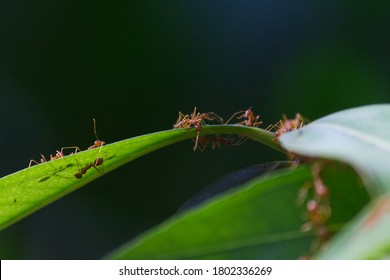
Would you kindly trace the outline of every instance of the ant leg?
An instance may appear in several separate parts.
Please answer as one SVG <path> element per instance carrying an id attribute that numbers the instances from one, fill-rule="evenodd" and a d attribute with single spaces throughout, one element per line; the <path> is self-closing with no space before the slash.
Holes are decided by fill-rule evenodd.
<path id="1" fill-rule="evenodd" d="M 29 166 L 27 167 L 30 167 L 34 164 L 39 165 L 40 163 L 33 159 L 31 159 L 29 163 Z"/>
<path id="2" fill-rule="evenodd" d="M 101 174 L 105 173 L 104 172 L 104 163 L 103 165 L 104 161 L 103 158 L 100 157 L 101 151 L 103 147 L 104 146 L 100 146 L 97 158 L 94 161 L 92 165 L 92 167 L 93 167 Z M 98 169 L 97 166 L 100 166 L 101 164 L 101 169 Z"/>
<path id="3" fill-rule="evenodd" d="M 253 125 L 253 127 L 257 127 L 261 125 L 263 122 L 261 121 L 257 122 L 256 121 Z"/>
<path id="4" fill-rule="evenodd" d="M 204 119 L 212 121 L 214 120 L 222 124 L 223 124 L 223 120 L 220 116 L 213 112 L 207 112 L 209 113 L 205 113 L 201 114 L 201 118 Z"/>
<path id="5" fill-rule="evenodd" d="M 265 130 L 270 131 L 276 128 L 278 123 L 274 125 L 272 124 L 268 125 L 265 129 Z"/>
<path id="6" fill-rule="evenodd" d="M 182 122 L 185 116 L 179 111 L 179 115 L 177 120 L 173 126 L 174 128 L 178 128 Z"/>
<path id="7" fill-rule="evenodd" d="M 101 158 L 97 158 L 94 162 L 94 163 L 91 167 L 95 168 L 100 174 L 104 174 L 103 167 L 103 159 Z M 101 169 L 97 168 L 97 166 L 100 166 L 98 165 L 102 165 Z"/>
<path id="8" fill-rule="evenodd" d="M 233 118 L 239 114 L 243 113 L 244 112 L 246 111 L 240 111 L 235 113 L 225 122 L 225 125 L 229 123 Z"/>
<path id="9" fill-rule="evenodd" d="M 193 150 L 193 151 L 197 151 L 196 150 L 198 146 L 198 142 L 200 134 L 200 132 L 198 132 L 196 137 L 195 144 Z"/>
<path id="10" fill-rule="evenodd" d="M 76 157 L 76 155 L 74 158 L 78 166 L 78 171 L 81 172 L 82 168 L 82 167 L 79 161 Z"/>
<path id="11" fill-rule="evenodd" d="M 232 144 L 232 146 L 238 146 L 243 144 L 248 138 L 249 137 L 240 137 L 237 141 L 236 143 Z"/>
<path id="12" fill-rule="evenodd" d="M 54 157 L 51 154 L 50 156 L 50 160 L 55 160 L 61 158 L 65 157 L 64 156 L 64 150 L 69 149 L 75 149 L 74 153 L 78 152 L 76 151 L 81 151 L 79 147 L 75 146 L 70 146 L 72 147 L 63 147 L 62 146 L 61 151 L 56 150 L 56 153 Z M 73 154 L 72 152 L 71 154 Z"/>
<path id="13" fill-rule="evenodd" d="M 220 138 L 216 138 L 215 141 L 212 142 L 212 149 L 214 150 L 216 148 L 220 148 L 221 147 L 221 143 L 217 140 Z"/>
<path id="14" fill-rule="evenodd" d="M 175 128 L 188 128 L 188 124 L 189 116 L 187 115 L 185 115 L 180 112 L 179 113 L 179 117 L 175 124 L 172 126 Z"/>
<path id="15" fill-rule="evenodd" d="M 207 146 L 207 138 L 202 136 L 201 135 L 198 139 L 197 149 L 201 151 L 202 152 L 204 151 Z M 194 147 L 195 147 L 196 141 L 196 137 L 194 140 L 193 138 L 191 139 L 194 143 Z M 196 151 L 196 149 L 193 150 Z"/>
<path id="16" fill-rule="evenodd" d="M 309 190 L 312 186 L 312 182 L 310 181 L 308 181 L 304 183 L 299 190 L 297 199 L 296 200 L 296 205 L 298 206 L 302 206 L 304 202 L 307 198 Z"/>
<path id="17" fill-rule="evenodd" d="M 62 147 L 61 149 L 61 153 L 63 156 L 63 151 L 69 149 L 74 149 L 74 152 L 72 153 L 71 154 L 79 152 L 81 152 L 81 149 L 77 146 L 69 146 L 67 147 Z"/>
<path id="18" fill-rule="evenodd" d="M 270 130 L 268 131 L 274 130 L 278 130 L 278 127 L 282 127 L 283 125 L 283 124 L 282 120 L 280 120 L 274 124 L 269 124 L 271 125 L 267 126 L 266 130 Z"/>
<path id="19" fill-rule="evenodd" d="M 39 154 L 41 155 L 41 163 L 47 162 L 47 161 L 44 155 L 43 154 Z"/>
<path id="20" fill-rule="evenodd" d="M 247 120 L 242 121 L 235 124 L 237 125 L 246 125 L 247 124 Z"/>
<path id="21" fill-rule="evenodd" d="M 201 113 L 196 114 L 197 107 L 194 107 L 194 109 L 193 113 L 190 114 L 191 119 L 193 119 L 199 116 L 200 114 Z"/>
<path id="22" fill-rule="evenodd" d="M 88 164 L 84 167 L 82 167 L 79 161 L 76 157 L 75 155 L 74 159 L 75 159 L 78 166 L 78 172 L 75 174 L 73 175 L 77 178 L 75 179 L 81 179 L 84 174 L 86 174 L 86 173 L 90 167 L 90 164 Z"/>
<path id="23" fill-rule="evenodd" d="M 204 152 L 208 145 L 208 144 L 207 140 L 205 143 L 201 145 L 201 148 L 199 145 L 198 149 L 202 152 Z"/>

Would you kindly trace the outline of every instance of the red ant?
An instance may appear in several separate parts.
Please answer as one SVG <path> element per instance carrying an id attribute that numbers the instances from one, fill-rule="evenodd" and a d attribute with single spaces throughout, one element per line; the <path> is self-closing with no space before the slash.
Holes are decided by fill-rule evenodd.
<path id="1" fill-rule="evenodd" d="M 241 119 L 245 119 L 235 124 L 238 125 L 243 125 L 253 127 L 257 127 L 262 124 L 262 121 L 259 121 L 260 116 L 259 115 L 255 116 L 251 106 L 246 110 L 238 111 L 231 116 L 225 124 L 225 125 L 229 123 L 233 118 Z M 248 138 L 246 137 L 239 137 L 241 138 L 237 141 L 235 145 L 240 145 L 244 143 Z"/>
<path id="2" fill-rule="evenodd" d="M 196 107 L 194 107 L 194 112 L 189 115 L 184 115 L 183 113 L 179 112 L 179 116 L 176 122 L 173 126 L 175 128 L 189 128 L 193 126 L 196 130 L 197 134 L 194 147 L 194 152 L 197 148 L 199 138 L 203 125 L 207 125 L 206 124 L 204 120 L 214 121 L 215 120 L 221 123 L 223 123 L 223 119 L 219 116 L 213 112 L 203 113 L 196 113 Z"/>
<path id="3" fill-rule="evenodd" d="M 61 151 L 56 150 L 56 152 L 55 156 L 52 156 L 50 153 L 50 160 L 54 160 L 56 159 L 63 158 L 64 155 L 62 151 L 64 149 L 61 149 Z"/>
<path id="4" fill-rule="evenodd" d="M 95 148 L 100 147 L 98 158 L 95 159 L 93 163 L 89 163 L 85 165 L 85 166 L 81 168 L 81 166 L 79 162 L 77 160 L 77 162 L 79 166 L 79 172 L 78 172 L 74 175 L 77 179 L 81 179 L 84 174 L 86 174 L 89 169 L 94 168 L 100 173 L 103 173 L 97 167 L 103 164 L 104 159 L 99 157 L 101 149 L 105 143 L 104 141 L 98 139 L 96 127 L 96 122 L 95 118 L 93 118 L 94 128 L 94 132 L 96 139 L 93 145 L 89 147 L 88 146 L 88 150 L 94 149 Z"/>
<path id="5" fill-rule="evenodd" d="M 251 106 L 248 109 L 244 111 L 244 110 L 234 113 L 225 124 L 227 124 L 235 117 L 238 119 L 244 119 L 244 120 L 236 124 L 239 125 L 243 125 L 253 127 L 257 127 L 262 124 L 262 121 L 258 121 L 260 117 L 258 114 L 255 118 L 255 116 Z"/>
<path id="6" fill-rule="evenodd" d="M 196 113 L 196 107 L 194 107 L 194 112 L 189 115 L 184 115 L 183 113 L 179 112 L 179 117 L 175 124 L 174 123 L 174 128 L 190 128 L 191 126 L 195 127 L 197 131 L 201 131 L 202 127 L 202 123 L 203 125 L 207 124 L 203 121 L 205 120 L 209 120 L 211 121 L 215 120 L 221 123 L 223 123 L 223 119 L 219 116 L 213 112 L 203 113 Z"/>
<path id="7" fill-rule="evenodd" d="M 309 187 L 313 187 L 313 197 L 309 199 L 306 205 L 306 211 L 307 219 L 306 223 L 302 227 L 303 231 L 315 230 L 317 239 L 314 242 L 312 248 L 317 247 L 317 248 L 325 243 L 330 239 L 331 235 L 326 224 L 327 221 L 331 215 L 331 208 L 329 198 L 329 191 L 328 189 L 320 177 L 322 166 L 320 162 L 313 162 L 311 168 L 311 172 L 313 177 L 313 181 L 309 184 L 305 184 L 300 190 L 305 192 L 300 194 L 299 200 L 300 199 L 302 203 L 306 198 Z"/>
<path id="8" fill-rule="evenodd" d="M 75 149 L 75 154 L 78 150 L 79 152 L 81 151 L 79 147 L 75 146 L 70 146 L 72 147 L 65 147 L 61 148 L 61 151 L 56 150 L 56 152 L 55 156 L 52 156 L 52 154 L 50 154 L 50 161 L 55 160 L 61 158 L 62 158 L 65 156 L 63 151 L 66 149 Z M 47 162 L 47 161 L 44 155 L 42 153 L 41 156 L 40 162 L 38 162 L 32 159 L 33 160 L 30 160 L 29 166 L 30 168 L 33 163 L 38 164 L 39 164 Z M 71 154 L 73 154 L 72 152 Z"/>
<path id="9" fill-rule="evenodd" d="M 93 167 L 94 168 L 100 173 L 102 173 L 102 171 L 97 168 L 99 166 L 103 164 L 103 158 L 97 158 L 93 163 L 89 163 L 87 164 L 82 168 L 80 168 L 81 167 L 79 162 L 77 160 L 79 167 L 79 171 L 74 175 L 77 179 L 81 179 L 83 175 L 87 173 L 87 171 Z"/>
<path id="10" fill-rule="evenodd" d="M 89 147 L 88 146 L 88 150 L 93 149 L 99 147 L 103 147 L 101 146 L 105 145 L 105 142 L 101 140 L 98 140 L 96 129 L 96 122 L 95 118 L 93 118 L 94 128 L 94 132 L 96 139 L 93 145 Z"/>
<path id="11" fill-rule="evenodd" d="M 298 113 L 297 112 L 294 119 L 287 119 L 286 115 L 283 115 L 283 120 L 281 120 L 274 125 L 271 125 L 266 128 L 267 130 L 271 130 L 275 128 L 276 128 L 275 137 L 278 138 L 283 134 L 287 132 L 288 132 L 302 128 L 305 124 L 304 118 Z"/>
<path id="12" fill-rule="evenodd" d="M 41 154 L 41 157 L 40 162 L 35 161 L 37 160 L 32 159 L 30 160 L 28 168 L 29 167 L 30 167 L 34 164 L 40 165 L 39 164 L 47 162 L 47 161 L 43 154 Z"/>
<path id="13" fill-rule="evenodd" d="M 221 144 L 224 145 L 236 145 L 234 144 L 233 143 L 233 139 L 226 137 L 218 136 L 216 137 L 199 137 L 198 141 L 199 147 L 200 145 L 199 150 L 203 152 L 205 150 L 209 143 L 211 143 L 212 147 L 212 149 L 219 148 L 220 148 Z"/>

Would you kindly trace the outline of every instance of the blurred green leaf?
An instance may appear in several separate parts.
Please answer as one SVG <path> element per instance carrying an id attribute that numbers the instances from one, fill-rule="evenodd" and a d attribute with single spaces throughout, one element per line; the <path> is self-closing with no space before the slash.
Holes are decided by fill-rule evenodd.
<path id="1" fill-rule="evenodd" d="M 389 201 L 390 183 L 390 129 L 388 121 L 390 117 L 390 105 L 386 104 L 365 106 L 341 111 L 321 118 L 296 131 L 282 135 L 280 139 L 281 145 L 287 150 L 302 156 L 320 159 L 331 159 L 346 163 L 353 167 L 361 178 L 374 200 L 358 217 L 350 221 L 349 225 L 338 234 L 330 243 L 329 247 L 317 256 L 321 259 L 367 259 L 386 258 L 390 253 L 390 205 Z M 356 190 L 350 191 L 351 198 L 356 199 Z M 344 181 L 346 185 L 351 184 Z M 334 176 L 335 180 L 340 179 Z"/>
<path id="2" fill-rule="evenodd" d="M 303 183 L 311 177 L 307 166 L 296 170 L 284 172 L 264 180 L 258 179 L 235 191 L 226 193 L 193 210 L 188 211 L 172 219 L 145 233 L 108 256 L 108 258 L 123 259 L 250 259 L 297 258 L 304 247 L 308 247 L 312 236 L 300 232 L 301 221 L 300 216 L 300 210 L 295 204 L 298 190 Z"/>
<path id="3" fill-rule="evenodd" d="M 329 247 L 318 255 L 318 259 L 375 259 L 388 258 L 390 255 L 390 195 L 386 194 L 375 200 L 352 222 L 338 235 L 333 239 Z"/>
<path id="4" fill-rule="evenodd" d="M 123 259 L 296 259 L 302 256 L 312 253 L 310 248 L 315 237 L 315 232 L 302 232 L 304 205 L 297 206 L 296 202 L 299 193 L 304 184 L 311 181 L 310 167 L 302 166 L 296 169 L 279 171 L 267 178 L 260 177 L 241 187 L 210 200 L 201 206 L 165 222 L 147 232 L 110 254 L 106 258 Z M 331 163 L 324 174 L 325 181 L 331 185 L 333 215 L 329 221 L 329 227 L 332 231 L 336 231 L 349 220 L 367 203 L 368 197 L 355 172 L 346 166 L 335 163 Z M 356 190 L 359 186 L 355 196 L 351 197 L 349 192 Z"/>
<path id="5" fill-rule="evenodd" d="M 381 105 L 370 105 L 341 111 L 324 117 L 317 120 L 298 130 L 285 134 L 280 137 L 280 143 L 287 150 L 306 157 L 332 159 L 346 163 L 354 167 L 362 178 L 365 184 L 373 194 L 380 192 L 390 192 L 390 128 L 389 124 L 390 114 L 390 104 L 383 104 Z"/>
<path id="6" fill-rule="evenodd" d="M 177 213 L 199 206 L 199 204 L 203 203 L 211 198 L 230 190 L 230 191 L 236 188 L 241 186 L 257 177 L 266 177 L 274 172 L 279 169 L 283 169 L 287 168 L 291 166 L 291 161 L 277 161 L 263 164 L 257 164 L 247 167 L 238 170 L 225 175 L 215 181 L 209 185 L 199 193 L 194 196 L 180 207 Z"/>

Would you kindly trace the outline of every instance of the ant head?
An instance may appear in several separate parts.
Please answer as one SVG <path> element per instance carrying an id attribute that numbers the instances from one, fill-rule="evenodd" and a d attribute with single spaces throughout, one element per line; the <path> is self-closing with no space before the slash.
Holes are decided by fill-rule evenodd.
<path id="1" fill-rule="evenodd" d="M 103 162 L 103 158 L 98 158 L 94 161 L 94 165 L 96 166 L 100 166 Z"/>
<path id="2" fill-rule="evenodd" d="M 314 214 L 318 211 L 318 205 L 317 201 L 313 200 L 309 200 L 311 201 L 308 201 L 307 206 L 306 206 L 309 213 Z"/>
<path id="3" fill-rule="evenodd" d="M 321 198 L 327 198 L 329 194 L 329 190 L 328 189 L 324 184 L 320 178 L 319 177 L 315 179 L 314 178 L 314 183 L 315 191 L 316 195 L 317 195 Z"/>
<path id="4" fill-rule="evenodd" d="M 63 153 L 57 150 L 56 149 L 56 153 L 54 157 L 51 155 L 50 156 L 51 161 L 52 160 L 62 158 L 64 156 Z"/>
<path id="5" fill-rule="evenodd" d="M 100 147 L 106 144 L 105 143 L 105 142 L 100 140 L 96 140 L 94 143 L 95 148 L 96 147 Z"/>
<path id="6" fill-rule="evenodd" d="M 202 129 L 202 125 L 200 123 L 196 123 L 194 126 L 197 132 L 200 133 Z"/>
<path id="7" fill-rule="evenodd" d="M 244 116 L 245 118 L 249 118 L 250 115 L 253 114 L 252 107 L 249 108 L 245 111 Z"/>
<path id="8" fill-rule="evenodd" d="M 194 118 L 198 115 L 196 113 L 197 107 L 194 107 L 194 110 L 192 114 L 191 112 L 191 118 Z"/>

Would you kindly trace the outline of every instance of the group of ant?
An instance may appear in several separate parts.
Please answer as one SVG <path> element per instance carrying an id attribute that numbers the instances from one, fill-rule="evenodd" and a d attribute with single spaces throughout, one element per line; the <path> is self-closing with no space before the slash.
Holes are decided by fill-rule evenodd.
<path id="1" fill-rule="evenodd" d="M 322 169 L 321 165 L 317 162 L 311 163 L 313 180 L 302 186 L 301 191 L 304 195 L 300 194 L 299 199 L 302 203 L 307 200 L 305 212 L 305 223 L 302 227 L 302 231 L 314 230 L 316 237 L 314 247 L 319 247 L 326 243 L 330 238 L 330 233 L 326 225 L 326 223 L 331 214 L 331 209 L 329 201 L 329 190 L 320 177 L 320 173 Z M 176 122 L 173 126 L 175 128 L 195 128 L 197 133 L 193 150 L 199 150 L 203 151 L 210 143 L 213 149 L 222 145 L 240 145 L 248 138 L 242 137 L 235 141 L 230 137 L 214 136 L 210 137 L 200 136 L 203 126 L 208 125 L 207 121 L 215 121 L 221 124 L 226 125 L 232 122 L 232 120 L 237 119 L 236 125 L 242 125 L 252 127 L 257 127 L 261 125 L 260 116 L 255 114 L 251 107 L 246 110 L 239 111 L 233 114 L 226 122 L 219 116 L 213 112 L 203 113 L 197 113 L 196 106 L 191 114 L 184 114 L 179 111 L 179 116 Z M 275 137 L 275 141 L 278 141 L 279 137 L 285 133 L 302 128 L 306 124 L 304 119 L 298 112 L 293 119 L 288 119 L 284 114 L 282 119 L 275 124 L 267 126 L 266 130 L 274 132 Z M 306 160 L 299 156 L 290 153 L 289 157 L 295 163 Z M 308 195 L 309 188 L 313 194 Z"/>
<path id="2" fill-rule="evenodd" d="M 255 114 L 251 107 L 246 110 L 235 112 L 225 123 L 220 116 L 213 112 L 202 113 L 198 112 L 196 106 L 191 114 L 184 114 L 179 111 L 179 116 L 176 122 L 173 126 L 175 128 L 195 128 L 197 133 L 193 150 L 199 150 L 204 151 L 209 144 L 213 149 L 222 145 L 240 145 L 248 138 L 240 137 L 236 142 L 229 136 L 225 137 L 221 136 L 200 136 L 203 127 L 207 125 L 206 121 L 214 121 L 220 124 L 226 125 L 232 122 L 232 120 L 237 119 L 236 125 L 240 125 L 252 127 L 257 127 L 261 125 L 263 121 L 259 121 L 260 116 Z M 321 166 L 317 163 L 312 163 L 313 182 L 301 188 L 303 193 L 299 197 L 302 203 L 306 200 L 309 186 L 313 186 L 313 194 L 306 204 L 306 222 L 303 226 L 303 231 L 315 230 L 317 238 L 321 244 L 325 243 L 331 237 L 325 224 L 331 213 L 331 209 L 329 203 L 329 193 L 328 189 L 322 181 L 320 177 Z M 274 131 L 276 141 L 284 133 L 302 128 L 305 124 L 304 119 L 298 112 L 294 119 L 288 119 L 284 114 L 282 119 L 273 125 L 269 125 L 265 130 Z M 100 152 L 105 142 L 98 139 L 96 129 L 96 122 L 93 118 L 94 128 L 94 132 L 96 139 L 93 145 L 88 148 L 88 150 L 100 148 L 98 157 L 91 163 L 86 164 L 83 168 L 76 158 L 78 166 L 78 172 L 74 174 L 75 178 L 80 179 L 92 168 L 94 168 L 101 173 L 98 167 L 102 165 L 104 160 L 100 156 Z M 75 149 L 71 154 L 74 154 L 82 150 L 76 146 L 64 147 L 59 151 L 57 150 L 54 156 L 50 155 L 50 161 L 59 159 L 64 157 L 64 150 L 69 149 Z M 33 163 L 38 164 L 48 162 L 42 153 L 40 162 L 33 160 L 30 161 L 29 168 Z"/>
<path id="3" fill-rule="evenodd" d="M 176 122 L 173 126 L 175 128 L 195 128 L 197 132 L 193 149 L 195 152 L 197 149 L 204 151 L 209 144 L 211 145 L 213 149 L 222 145 L 236 146 L 241 144 L 248 138 L 244 137 L 240 137 L 235 143 L 234 139 L 229 136 L 225 137 L 217 135 L 212 137 L 200 136 L 203 126 L 207 125 L 206 121 L 215 121 L 220 124 L 227 125 L 234 119 L 240 120 L 235 125 L 242 125 L 252 127 L 257 127 L 261 125 L 263 121 L 259 121 L 260 115 L 255 116 L 254 112 L 251 107 L 246 110 L 239 111 L 235 113 L 225 122 L 223 120 L 220 116 L 213 112 L 201 113 L 197 112 L 196 106 L 191 114 L 184 114 L 179 111 L 179 116 Z M 303 118 L 298 112 L 294 119 L 288 119 L 284 114 L 282 119 L 273 125 L 269 125 L 265 130 L 275 131 L 275 139 L 279 138 L 284 133 L 298 129 L 304 126 L 305 123 Z"/>
<path id="4" fill-rule="evenodd" d="M 84 174 L 86 174 L 89 169 L 94 168 L 100 173 L 103 173 L 97 168 L 102 165 L 104 160 L 100 157 L 100 153 L 102 148 L 106 143 L 103 141 L 98 139 L 96 129 L 96 121 L 93 117 L 94 128 L 94 132 L 96 139 L 94 142 L 94 144 L 90 146 L 87 150 L 95 149 L 96 148 L 100 148 L 99 152 L 99 156 L 91 163 L 86 164 L 83 168 L 77 159 L 76 160 L 76 161 L 78 165 L 78 171 L 75 175 L 74 173 L 75 178 L 80 179 L 81 179 Z M 56 150 L 56 153 L 53 157 L 50 153 L 50 161 L 56 160 L 65 157 L 64 150 L 73 149 L 74 149 L 74 152 L 73 152 L 68 155 L 75 154 L 78 152 L 82 152 L 80 148 L 76 146 L 71 146 L 69 147 L 63 147 L 60 151 Z M 45 156 L 41 154 L 41 157 L 40 162 L 38 162 L 34 160 L 30 160 L 29 167 L 30 167 L 34 164 L 39 164 L 47 162 Z"/>
<path id="5" fill-rule="evenodd" d="M 316 238 L 312 246 L 312 251 L 314 251 L 328 242 L 331 237 L 331 234 L 326 224 L 332 212 L 329 197 L 329 190 L 321 178 L 320 174 L 323 169 L 323 163 L 315 160 L 311 165 L 311 171 L 313 179 L 302 186 L 298 199 L 299 205 L 305 201 L 306 201 L 306 207 L 304 217 L 305 222 L 302 227 L 302 232 L 314 231 Z M 309 197 L 308 194 L 309 191 L 313 192 Z"/>

